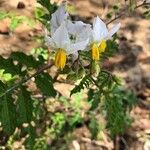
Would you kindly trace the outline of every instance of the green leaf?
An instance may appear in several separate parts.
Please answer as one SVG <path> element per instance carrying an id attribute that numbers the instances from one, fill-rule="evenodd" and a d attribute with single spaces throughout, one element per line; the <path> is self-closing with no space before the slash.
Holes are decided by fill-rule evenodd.
<path id="1" fill-rule="evenodd" d="M 39 3 L 48 10 L 51 15 L 57 8 L 57 6 L 54 2 L 54 4 L 51 4 L 49 0 L 37 0 L 38 4 Z"/>
<path id="2" fill-rule="evenodd" d="M 70 96 L 73 94 L 75 94 L 75 93 L 79 92 L 86 87 L 87 89 L 92 82 L 93 84 L 93 81 L 90 75 L 86 75 L 81 81 L 78 86 L 77 84 L 71 91 Z"/>
<path id="3" fill-rule="evenodd" d="M 132 12 L 134 11 L 137 4 L 137 0 L 130 0 L 129 11 Z"/>
<path id="4" fill-rule="evenodd" d="M 33 128 L 32 125 L 29 124 L 28 128 L 27 126 L 27 131 L 29 135 L 29 136 L 26 141 L 27 145 L 26 143 L 27 147 L 27 149 L 31 149 L 29 150 L 33 149 L 33 147 L 35 143 L 36 134 L 34 126 Z"/>
<path id="5" fill-rule="evenodd" d="M 93 116 L 90 121 L 89 126 L 90 132 L 91 130 L 92 138 L 95 139 L 96 139 L 99 131 L 99 125 L 95 117 Z"/>
<path id="6" fill-rule="evenodd" d="M 108 12 L 110 13 L 107 13 L 106 17 L 109 19 L 111 19 L 113 14 L 111 13 L 113 12 Z"/>
<path id="7" fill-rule="evenodd" d="M 119 6 L 117 5 L 113 5 L 113 9 L 116 10 L 120 9 L 119 8 Z"/>
<path id="8" fill-rule="evenodd" d="M 94 93 L 92 99 L 89 101 L 91 101 L 90 104 L 91 102 L 91 106 L 90 110 L 94 110 L 95 109 L 99 106 L 101 93 L 99 90 L 98 92 Z"/>
<path id="9" fill-rule="evenodd" d="M 122 82 L 120 78 L 114 75 L 113 74 L 112 79 L 116 84 L 121 85 L 121 81 Z"/>
<path id="10" fill-rule="evenodd" d="M 9 27 L 10 31 L 13 31 L 22 23 L 23 19 L 19 17 L 15 16 L 16 17 L 12 17 L 11 22 Z"/>
<path id="11" fill-rule="evenodd" d="M 33 120 L 32 109 L 33 111 L 33 99 L 32 101 L 30 94 L 31 96 L 31 93 L 27 91 L 25 87 L 21 86 L 20 87 L 18 95 L 17 103 L 18 105 L 19 121 L 22 123 L 31 123 L 29 122 Z"/>
<path id="12" fill-rule="evenodd" d="M 0 93 L 1 95 L 4 91 L 5 93 L 6 86 L 0 79 Z"/>
<path id="13" fill-rule="evenodd" d="M 40 19 L 44 14 L 45 16 L 45 12 L 46 13 L 44 8 L 40 7 L 36 7 L 35 11 L 34 9 L 35 17 L 36 19 Z"/>
<path id="14" fill-rule="evenodd" d="M 115 39 L 111 40 L 109 40 L 107 41 L 107 45 L 106 49 L 104 53 L 102 53 L 101 59 L 103 60 L 113 56 L 118 50 L 118 45 L 115 41 Z"/>
<path id="15" fill-rule="evenodd" d="M 45 15 L 41 16 L 41 19 L 48 20 L 52 19 L 50 18 L 52 17 L 48 14 L 43 14 Z"/>
<path id="16" fill-rule="evenodd" d="M 56 92 L 56 91 L 53 86 L 53 81 L 51 77 L 48 73 L 43 73 L 41 74 L 36 77 L 35 78 L 35 82 L 37 86 L 43 94 L 43 95 L 51 97 L 55 97 L 57 93 Z"/>
<path id="17" fill-rule="evenodd" d="M 99 89 L 100 93 L 102 92 L 103 93 L 107 91 L 112 91 L 110 90 L 114 87 L 113 86 L 117 84 L 115 80 L 114 82 L 113 75 L 112 74 L 106 71 L 102 70 L 99 74 L 97 78 L 97 82 L 96 80 L 97 85 L 99 85 Z"/>
<path id="18" fill-rule="evenodd" d="M 48 60 L 48 55 L 49 57 L 48 50 L 42 47 L 37 47 L 39 48 L 33 48 L 31 52 L 31 55 L 35 56 L 33 57 L 35 58 L 42 64 L 46 61 L 44 60 Z M 43 40 L 44 37 L 37 37 L 40 41 Z"/>
<path id="19" fill-rule="evenodd" d="M 71 67 L 70 67 L 66 65 L 63 70 L 60 70 L 60 74 L 69 74 L 73 72 Z"/>
<path id="20" fill-rule="evenodd" d="M 11 135 L 14 131 L 17 125 L 16 122 L 17 118 L 16 117 L 16 107 L 13 102 L 13 100 L 11 96 L 12 95 L 6 95 L 2 97 L 1 96 L 0 103 L 0 108 L 1 106 L 0 113 L 0 122 L 2 123 L 3 131 L 9 135 Z M 3 92 L 5 90 L 6 86 L 1 82 L 0 83 L 0 92 Z"/>
<path id="21" fill-rule="evenodd" d="M 80 66 L 79 71 L 78 69 L 78 74 L 77 75 L 78 79 L 82 79 L 83 77 L 86 73 L 85 74 L 85 69 L 84 68 Z"/>
<path id="22" fill-rule="evenodd" d="M 5 70 L 4 73 L 9 73 L 13 75 L 16 75 L 20 73 L 20 68 L 16 65 L 14 65 L 13 60 L 9 57 L 8 59 L 4 59 L 1 55 L 0 58 L 0 69 L 4 69 Z"/>
<path id="23" fill-rule="evenodd" d="M 71 81 L 69 80 L 74 81 L 75 81 L 79 78 L 78 77 L 76 73 L 72 71 L 73 72 L 70 72 L 67 76 L 67 80 Z"/>
<path id="24" fill-rule="evenodd" d="M 51 4 L 49 0 L 38 0 L 37 2 L 41 4 L 43 7 L 43 8 L 38 7 L 35 11 L 36 19 L 38 19 L 49 31 L 50 29 L 49 21 L 51 18 L 51 14 L 54 13 L 57 8 L 57 5 L 55 3 Z M 47 10 L 47 11 L 44 10 L 48 9 Z M 45 8 L 47 9 L 44 9 Z"/>
<path id="25" fill-rule="evenodd" d="M 37 68 L 40 64 L 40 62 L 35 59 L 32 55 L 27 55 L 21 52 L 14 52 L 11 54 L 11 58 L 16 61 L 17 61 L 22 64 L 28 66 L 26 67 Z"/>
<path id="26" fill-rule="evenodd" d="M 33 28 L 36 22 L 34 22 L 36 21 L 30 18 L 26 17 L 22 20 L 26 22 L 29 27 Z"/>
<path id="27" fill-rule="evenodd" d="M 8 17 L 9 17 L 9 13 L 1 11 L 0 14 L 0 20 L 4 19 Z"/>
<path id="28" fill-rule="evenodd" d="M 26 87 L 22 86 L 20 86 L 19 92 L 17 96 L 18 96 L 17 102 L 18 106 L 18 111 L 19 117 L 18 121 L 19 119 L 19 124 L 26 123 L 28 123 L 28 127 L 25 129 L 26 131 L 29 135 L 29 136 L 26 142 L 27 142 L 28 147 L 30 147 L 30 150 L 32 148 L 34 143 L 35 137 L 35 129 L 32 127 L 31 122 L 32 120 L 33 122 L 33 100 L 31 98 L 31 93 L 26 90 Z"/>
<path id="29" fill-rule="evenodd" d="M 92 61 L 91 66 L 91 74 L 95 76 L 99 76 L 98 75 L 100 72 L 100 65 L 98 61 Z"/>
<path id="30" fill-rule="evenodd" d="M 69 120 L 68 118 L 68 122 L 71 128 L 75 128 L 76 126 L 76 125 L 84 123 L 83 122 L 83 118 L 82 118 L 80 113 L 76 112 L 73 117 L 72 116 Z"/>
<path id="31" fill-rule="evenodd" d="M 9 81 L 13 79 L 12 75 L 10 73 L 6 73 L 4 74 L 3 72 L 5 71 L 3 69 L 1 70 L 0 71 L 3 71 L 2 74 L 0 74 L 0 80 L 8 82 Z"/>
<path id="32" fill-rule="evenodd" d="M 106 112 L 107 127 L 110 131 L 112 137 L 114 137 L 119 134 L 124 132 L 126 128 L 130 126 L 131 124 L 131 117 L 129 116 L 129 112 L 131 109 L 135 104 L 136 103 L 135 98 L 132 93 L 125 90 L 117 85 L 115 86 L 114 86 L 110 92 L 111 93 L 107 93 L 107 95 L 105 95 L 104 105 L 104 109 Z"/>
<path id="33" fill-rule="evenodd" d="M 91 89 L 91 87 L 88 91 L 87 96 L 88 94 L 88 100 L 89 102 L 92 101 L 94 94 L 94 89 Z"/>
<path id="34" fill-rule="evenodd" d="M 146 10 L 143 14 L 146 19 L 150 19 L 150 9 L 148 10 Z"/>

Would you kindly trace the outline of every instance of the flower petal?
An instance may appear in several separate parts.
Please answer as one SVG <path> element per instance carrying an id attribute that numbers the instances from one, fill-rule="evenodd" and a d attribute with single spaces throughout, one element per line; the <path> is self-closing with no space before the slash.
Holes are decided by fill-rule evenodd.
<path id="1" fill-rule="evenodd" d="M 51 48 L 55 49 L 55 43 L 52 38 L 47 35 L 46 35 L 44 39 L 47 46 Z"/>
<path id="2" fill-rule="evenodd" d="M 67 27 L 70 34 L 72 34 L 76 35 L 82 32 L 82 30 L 84 30 L 85 28 L 89 28 L 92 26 L 90 24 L 86 24 L 81 21 L 76 21 L 73 23 L 70 21 L 67 22 Z"/>
<path id="3" fill-rule="evenodd" d="M 121 25 L 121 23 L 117 23 L 119 24 L 114 25 L 110 30 L 107 37 L 105 38 L 107 39 L 111 39 L 114 34 L 120 29 Z"/>
<path id="4" fill-rule="evenodd" d="M 75 62 L 73 61 L 77 60 L 78 56 L 78 52 L 76 52 L 72 54 L 72 61 Z"/>
<path id="5" fill-rule="evenodd" d="M 71 48 L 71 51 L 70 51 L 66 53 L 72 54 L 70 53 L 75 53 L 79 50 L 84 50 L 87 46 L 89 42 L 89 39 L 87 39 L 87 40 L 75 43 L 76 44 L 72 44 L 70 48 Z"/>
<path id="6" fill-rule="evenodd" d="M 69 37 L 68 32 L 65 26 L 65 23 L 63 23 L 56 31 L 52 37 L 52 39 L 55 43 L 57 48 L 67 49 L 68 47 L 69 44 L 70 46 L 70 41 Z"/>
<path id="7" fill-rule="evenodd" d="M 52 17 L 50 22 L 51 28 L 51 34 L 53 34 L 60 25 L 66 20 L 67 20 L 67 19 L 69 15 L 68 14 L 65 10 L 65 5 L 61 5 L 57 10 L 58 11 L 55 11 L 52 15 Z"/>
<path id="8" fill-rule="evenodd" d="M 94 20 L 93 25 L 93 37 L 94 41 L 100 42 L 99 41 L 104 38 L 108 35 L 108 31 L 105 23 L 97 16 Z"/>
<path id="9" fill-rule="evenodd" d="M 88 25 L 82 29 L 77 35 L 76 38 L 76 42 L 79 42 L 84 41 L 88 39 L 91 40 L 92 38 L 92 31 L 91 26 L 88 26 Z"/>

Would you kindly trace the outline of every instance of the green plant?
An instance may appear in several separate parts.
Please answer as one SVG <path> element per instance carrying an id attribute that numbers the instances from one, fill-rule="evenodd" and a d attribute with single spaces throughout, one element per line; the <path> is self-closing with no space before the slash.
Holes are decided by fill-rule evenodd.
<path id="1" fill-rule="evenodd" d="M 30 18 L 26 16 L 23 16 L 15 14 L 8 12 L 1 11 L 0 14 L 0 20 L 2 20 L 6 18 L 9 18 L 11 20 L 9 25 L 9 29 L 12 33 L 21 23 L 25 23 L 31 27 L 33 27 L 33 26 L 35 23 L 35 21 Z"/>
<path id="2" fill-rule="evenodd" d="M 27 149 L 41 149 L 46 150 L 50 148 L 55 149 L 59 148 L 61 142 L 68 142 L 72 132 L 77 128 L 83 125 L 87 126 L 91 132 L 91 137 L 96 139 L 102 127 L 98 120 L 96 114 L 100 113 L 102 117 L 106 120 L 106 127 L 104 124 L 104 128 L 109 131 L 112 136 L 113 137 L 124 132 L 127 127 L 129 127 L 131 120 L 129 113 L 136 102 L 134 94 L 122 88 L 120 79 L 111 73 L 105 70 L 102 66 L 103 61 L 114 55 L 118 51 L 117 34 L 111 40 L 102 39 L 100 43 L 94 42 L 90 44 L 86 51 L 81 50 L 77 51 L 77 59 L 73 60 L 71 56 L 74 56 L 74 52 L 70 57 L 70 51 L 58 48 L 57 52 L 48 51 L 46 46 L 43 46 L 43 38 L 41 35 L 41 47 L 33 49 L 30 55 L 19 52 L 14 52 L 7 58 L 0 57 L 0 117 L 1 127 L 5 137 L 10 137 L 6 144 L 10 147 L 13 142 L 16 128 L 20 129 L 19 137 L 20 139 L 25 138 L 25 142 L 23 143 Z M 47 0 L 37 0 L 42 6 L 37 8 L 35 11 L 35 18 L 39 21 L 52 33 L 52 29 L 49 23 L 52 14 L 57 8 L 56 4 L 52 4 Z M 23 16 L 13 16 L 8 13 L 0 12 L 0 20 L 10 16 L 11 20 L 10 30 L 12 31 L 21 23 L 28 19 Z M 74 83 L 74 87 L 70 91 L 70 97 L 66 98 L 55 88 L 55 82 L 59 83 L 63 82 Z M 54 75 L 52 77 L 49 72 L 54 65 L 54 58 L 55 60 L 55 64 L 58 68 Z M 73 35 L 69 35 L 67 43 L 73 41 L 75 45 L 76 37 Z M 114 5 L 113 8 L 117 14 L 120 6 Z M 88 107 L 86 110 L 83 109 L 82 102 L 85 102 Z M 61 75 L 66 77 L 63 81 L 58 78 Z M 132 7 L 132 11 L 138 8 L 135 4 Z M 47 41 L 51 41 L 49 35 L 46 35 Z M 116 17 L 108 22 L 109 23 L 118 18 Z M 31 86 L 32 84 L 36 86 L 36 90 Z M 107 36 L 113 37 L 109 32 Z M 69 18 L 66 13 L 65 19 Z M 68 61 L 66 64 L 66 57 L 68 57 Z M 145 5 L 144 1 L 141 6 Z M 117 29 L 121 26 L 118 24 Z M 89 46 L 92 50 L 88 50 Z"/>

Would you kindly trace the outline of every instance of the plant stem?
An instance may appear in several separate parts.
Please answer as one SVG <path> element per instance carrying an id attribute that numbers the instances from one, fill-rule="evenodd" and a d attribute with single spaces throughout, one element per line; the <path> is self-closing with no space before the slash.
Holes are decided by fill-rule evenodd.
<path id="1" fill-rule="evenodd" d="M 48 69 L 52 67 L 54 65 L 51 63 L 49 63 L 45 65 L 38 70 L 33 74 L 30 76 L 22 78 L 22 79 L 11 87 L 6 90 L 5 92 L 0 95 L 0 97 L 2 97 L 8 93 L 14 90 L 20 86 L 22 84 L 26 82 L 32 78 L 37 76 L 39 74 L 43 72 L 43 71 Z"/>
<path id="2" fill-rule="evenodd" d="M 126 14 L 126 10 L 125 12 L 117 16 L 116 16 L 111 20 L 106 23 L 108 25 L 118 19 L 122 17 L 122 16 L 126 16 L 127 12 Z M 143 1 L 143 3 L 136 6 L 134 9 L 135 10 L 143 6 L 150 5 L 150 3 L 146 3 L 146 1 L 147 0 Z"/>

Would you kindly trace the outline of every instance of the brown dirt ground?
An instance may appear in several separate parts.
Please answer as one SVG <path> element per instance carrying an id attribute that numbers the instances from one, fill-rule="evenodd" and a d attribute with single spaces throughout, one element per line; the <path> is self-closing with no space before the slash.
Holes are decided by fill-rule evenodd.
<path id="1" fill-rule="evenodd" d="M 104 63 L 104 67 L 108 68 L 109 70 L 125 79 L 125 86 L 135 91 L 139 99 L 139 103 L 133 110 L 131 113 L 134 119 L 132 126 L 126 133 L 124 137 L 118 138 L 125 144 L 125 149 L 136 150 L 150 150 L 150 74 L 150 21 L 143 18 L 139 15 L 134 15 L 136 16 L 125 17 L 115 21 L 117 22 L 121 22 L 122 26 L 118 34 L 120 41 L 120 47 L 119 54 L 112 58 L 108 61 Z M 13 51 L 18 51 L 29 52 L 33 47 L 37 47 L 38 45 L 34 40 L 34 35 L 42 34 L 42 28 L 40 24 L 36 24 L 33 28 L 31 28 L 25 24 L 21 24 L 13 33 L 9 34 L 0 34 L 0 55 L 6 56 Z M 75 5 L 76 9 L 76 15 L 83 19 L 82 20 L 91 22 L 92 17 L 98 15 L 104 17 L 108 9 L 102 9 L 102 3 L 98 1 L 94 0 L 70 0 L 71 3 Z M 0 0 L 0 10 L 10 11 L 19 14 L 28 16 L 33 18 L 33 10 L 36 5 L 35 0 L 28 0 L 24 1 L 25 7 L 24 9 L 17 9 L 17 5 L 20 0 Z M 90 150 L 96 150 L 101 149 L 99 145 L 107 145 L 110 149 L 114 145 L 104 136 L 105 141 L 103 144 L 99 141 L 94 142 L 87 139 L 81 138 L 80 145 L 81 149 Z M 9 18 L 4 20 L 0 22 L 0 32 L 3 33 L 8 30 L 8 26 L 10 22 Z M 59 90 L 63 93 L 64 85 L 69 89 L 70 85 L 66 84 L 56 85 Z M 83 132 L 88 132 L 86 128 L 83 127 L 77 131 L 76 131 L 80 138 Z M 73 141 L 74 148 L 79 145 L 79 141 Z M 112 5 L 115 1 L 111 0 L 110 2 Z M 65 97 L 66 95 L 69 93 L 65 93 Z"/>

